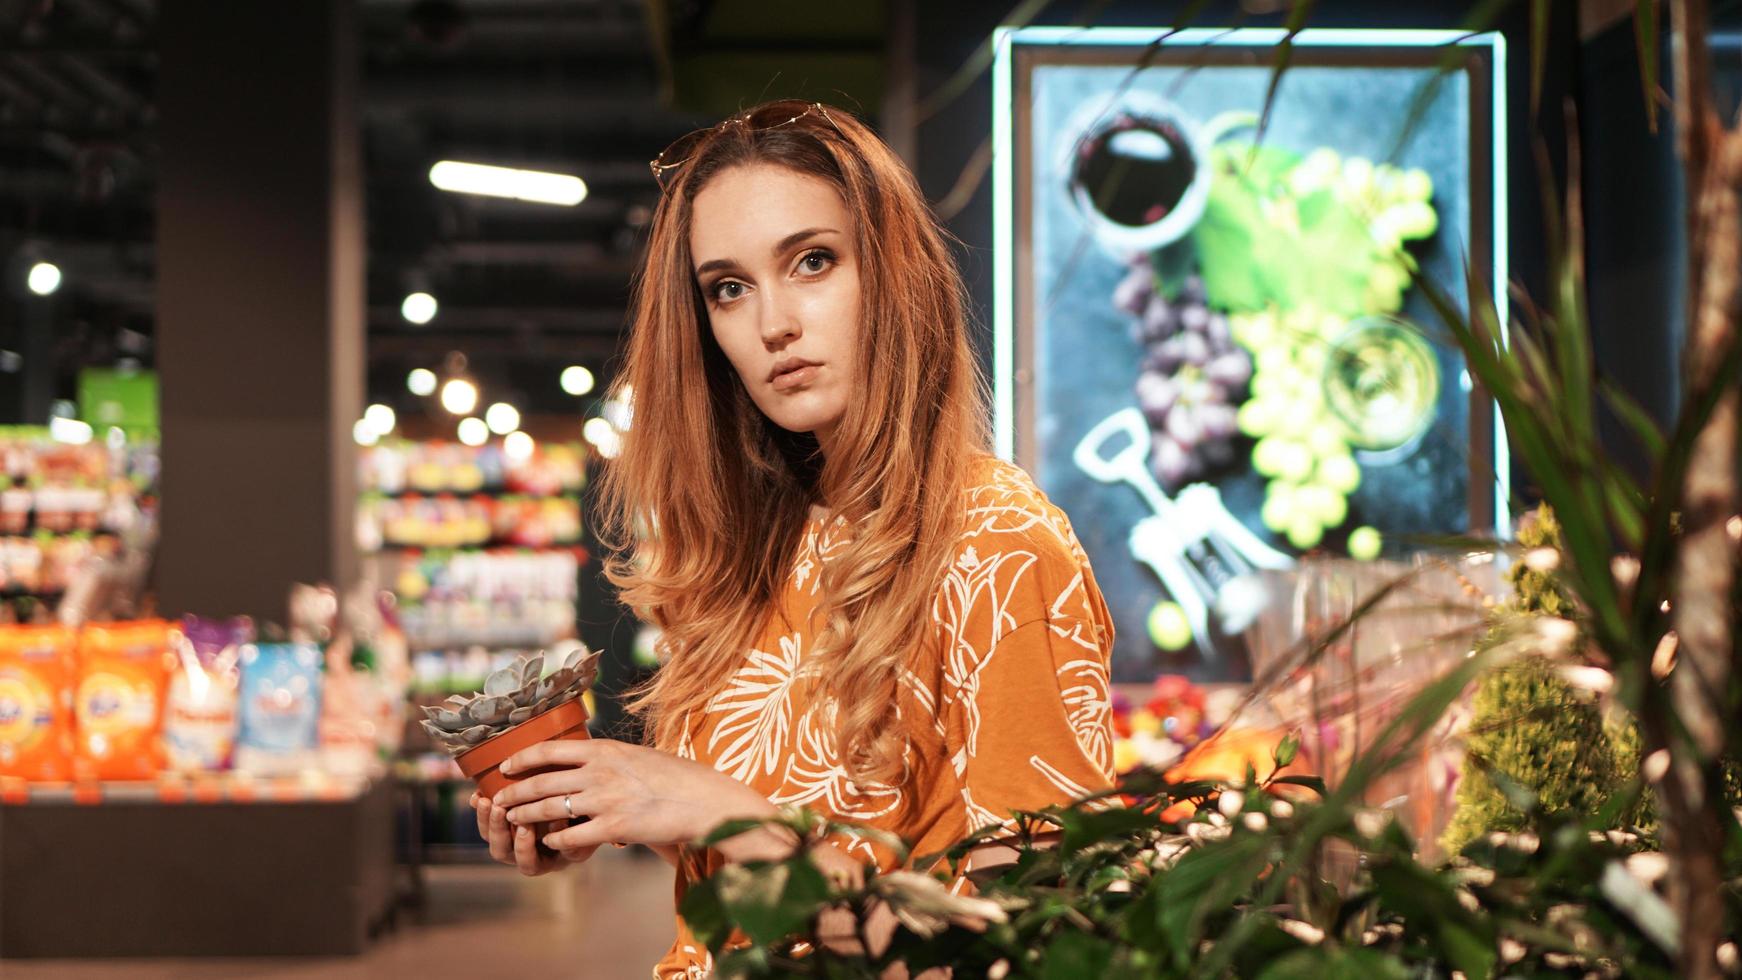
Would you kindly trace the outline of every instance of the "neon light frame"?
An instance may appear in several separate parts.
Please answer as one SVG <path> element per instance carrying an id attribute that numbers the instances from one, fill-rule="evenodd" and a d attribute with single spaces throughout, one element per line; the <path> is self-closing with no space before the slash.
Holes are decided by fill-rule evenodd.
<path id="1" fill-rule="evenodd" d="M 1149 45 L 1163 37 L 1173 46 L 1273 47 L 1287 36 L 1283 29 L 1245 28 L 1231 29 L 1193 28 L 1170 32 L 1166 29 L 1029 27 L 1017 29 L 999 28 L 994 32 L 993 99 L 993 375 L 995 451 L 1002 459 L 1015 459 L 1015 264 L 1013 111 L 1014 49 L 1015 45 L 1096 47 Z M 1296 34 L 1293 44 L 1303 47 L 1486 47 L 1491 57 L 1491 239 L 1493 301 L 1503 323 L 1510 321 L 1507 291 L 1509 260 L 1507 236 L 1506 42 L 1498 32 L 1470 34 L 1461 31 L 1365 29 L 1308 29 Z M 1503 420 L 1493 407 L 1494 530 L 1504 538 L 1510 535 L 1510 455 Z"/>

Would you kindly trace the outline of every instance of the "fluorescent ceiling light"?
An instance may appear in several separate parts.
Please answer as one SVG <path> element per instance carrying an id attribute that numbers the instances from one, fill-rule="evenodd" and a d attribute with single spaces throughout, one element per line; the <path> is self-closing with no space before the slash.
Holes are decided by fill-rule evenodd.
<path id="1" fill-rule="evenodd" d="M 432 184 L 445 191 L 483 195 L 569 206 L 576 205 L 587 196 L 587 187 L 581 179 L 575 176 L 444 160 L 433 165 L 429 174 Z"/>

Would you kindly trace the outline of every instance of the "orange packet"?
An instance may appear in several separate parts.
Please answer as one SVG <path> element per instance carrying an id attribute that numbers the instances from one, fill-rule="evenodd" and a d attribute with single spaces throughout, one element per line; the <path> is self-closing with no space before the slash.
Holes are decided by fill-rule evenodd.
<path id="1" fill-rule="evenodd" d="M 75 645 L 74 632 L 60 626 L 14 626 L 0 627 L 0 777 L 13 777 L 33 781 L 64 781 L 71 778 L 73 747 L 73 722 L 70 700 L 70 674 Z"/>
<path id="2" fill-rule="evenodd" d="M 76 758 L 76 773 L 79 778 L 106 780 L 152 779 L 165 767 L 161 734 L 165 699 L 174 661 L 170 623 L 156 620 L 88 626 L 80 633 L 77 681 L 74 698 Z"/>

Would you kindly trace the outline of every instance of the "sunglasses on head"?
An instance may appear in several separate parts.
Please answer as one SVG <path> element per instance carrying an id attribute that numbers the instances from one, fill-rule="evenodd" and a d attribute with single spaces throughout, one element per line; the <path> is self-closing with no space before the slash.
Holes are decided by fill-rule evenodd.
<path id="1" fill-rule="evenodd" d="M 693 158 L 695 150 L 709 137 L 736 125 L 747 127 L 747 131 L 760 132 L 792 125 L 813 116 L 821 116 L 838 134 L 842 132 L 822 103 L 783 100 L 769 103 L 729 118 L 716 125 L 695 130 L 677 139 L 649 163 L 652 174 L 662 193 L 667 187 L 671 173 Z"/>

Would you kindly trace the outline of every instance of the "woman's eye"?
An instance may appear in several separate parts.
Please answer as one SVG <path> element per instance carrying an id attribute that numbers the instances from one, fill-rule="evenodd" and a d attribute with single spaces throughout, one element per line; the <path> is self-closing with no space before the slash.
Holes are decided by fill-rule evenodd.
<path id="1" fill-rule="evenodd" d="M 733 300 L 739 297 L 743 288 L 743 284 L 735 281 L 727 281 L 716 284 L 713 288 L 714 297 L 717 301 L 724 300 Z"/>
<path id="2" fill-rule="evenodd" d="M 832 260 L 832 256 L 825 252 L 817 251 L 805 255 L 801 260 L 801 266 L 805 271 L 813 274 L 822 272 L 828 267 Z"/>

